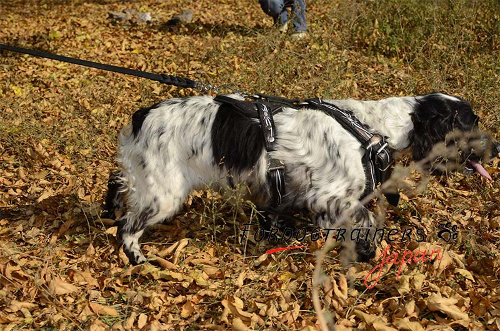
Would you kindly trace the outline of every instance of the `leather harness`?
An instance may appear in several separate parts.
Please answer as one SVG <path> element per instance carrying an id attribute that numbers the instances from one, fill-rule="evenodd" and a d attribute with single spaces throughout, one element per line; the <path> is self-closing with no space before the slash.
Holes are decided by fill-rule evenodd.
<path id="1" fill-rule="evenodd" d="M 299 109 L 307 108 L 319 110 L 335 119 L 343 128 L 349 132 L 358 140 L 365 151 L 362 161 L 367 181 L 365 189 L 360 200 L 374 191 L 379 183 L 383 183 L 390 176 L 391 168 L 393 161 L 392 154 L 385 137 L 377 133 L 371 132 L 368 127 L 359 121 L 351 111 L 343 109 L 317 98 L 302 101 L 259 94 L 248 96 L 246 100 L 238 100 L 227 96 L 217 95 L 214 100 L 218 102 L 232 106 L 233 110 L 247 117 L 258 118 L 263 133 L 268 163 L 267 168 L 267 177 L 271 190 L 271 198 L 272 208 L 280 205 L 286 190 L 285 175 L 285 166 L 283 162 L 272 157 L 270 152 L 275 151 L 277 146 L 276 139 L 278 134 L 272 116 L 282 111 L 284 107 Z M 390 204 L 397 205 L 399 194 L 385 194 Z"/>

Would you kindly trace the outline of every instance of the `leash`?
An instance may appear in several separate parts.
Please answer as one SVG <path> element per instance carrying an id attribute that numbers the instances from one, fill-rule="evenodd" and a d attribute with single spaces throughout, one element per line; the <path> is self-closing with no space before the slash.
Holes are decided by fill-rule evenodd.
<path id="1" fill-rule="evenodd" d="M 54 60 L 78 65 L 113 72 L 144 78 L 164 84 L 171 85 L 183 88 L 191 88 L 199 92 L 204 92 L 213 91 L 218 93 L 222 87 L 232 91 L 234 93 L 241 93 L 230 87 L 225 85 L 220 87 L 213 86 L 209 84 L 205 84 L 199 81 L 195 81 L 188 78 L 171 75 L 154 73 L 101 63 L 85 60 L 59 55 L 43 51 L 7 45 L 0 43 L 0 50 L 4 50 L 12 52 L 31 55 L 37 57 L 50 59 Z"/>

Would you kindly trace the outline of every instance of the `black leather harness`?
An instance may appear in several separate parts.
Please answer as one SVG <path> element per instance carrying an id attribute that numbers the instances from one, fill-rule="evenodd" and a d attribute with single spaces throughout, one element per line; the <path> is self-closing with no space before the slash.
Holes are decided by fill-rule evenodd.
<path id="1" fill-rule="evenodd" d="M 234 110 L 245 116 L 259 119 L 265 142 L 268 163 L 267 172 L 267 178 L 270 185 L 273 208 L 279 206 L 286 191 L 285 180 L 285 166 L 283 162 L 272 157 L 270 153 L 276 150 L 276 143 L 277 133 L 273 118 L 273 115 L 282 111 L 284 107 L 299 109 L 306 108 L 319 110 L 332 117 L 357 139 L 365 150 L 362 161 L 367 181 L 366 186 L 361 199 L 373 192 L 379 183 L 383 182 L 390 176 L 391 168 L 393 161 L 391 152 L 385 137 L 377 133 L 371 132 L 368 127 L 359 121 L 351 111 L 343 109 L 317 98 L 304 101 L 294 100 L 259 94 L 248 97 L 244 100 L 239 100 L 226 96 L 218 95 L 214 100 L 224 104 L 231 105 Z M 396 205 L 400 196 L 396 194 L 385 195 L 391 204 Z"/>

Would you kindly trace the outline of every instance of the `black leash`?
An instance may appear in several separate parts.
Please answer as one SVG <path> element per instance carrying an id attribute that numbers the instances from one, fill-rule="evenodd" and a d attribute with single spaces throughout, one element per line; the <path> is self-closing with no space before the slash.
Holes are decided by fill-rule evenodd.
<path id="1" fill-rule="evenodd" d="M 177 86 L 183 88 L 192 88 L 199 91 L 208 90 L 213 90 L 214 88 L 210 85 L 205 85 L 199 82 L 186 78 L 177 76 L 162 74 L 158 74 L 111 65 L 99 63 L 91 61 L 83 60 L 65 56 L 53 54 L 48 52 L 18 47 L 2 44 L 0 42 L 0 50 L 4 49 L 5 50 L 18 53 L 27 54 L 38 57 L 45 58 L 74 64 L 118 73 L 125 74 L 148 79 L 169 85 Z"/>

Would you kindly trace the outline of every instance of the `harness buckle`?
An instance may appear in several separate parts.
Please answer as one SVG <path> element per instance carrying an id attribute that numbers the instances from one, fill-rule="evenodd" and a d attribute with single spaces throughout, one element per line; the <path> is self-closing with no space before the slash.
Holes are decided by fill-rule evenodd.
<path id="1" fill-rule="evenodd" d="M 284 170 L 285 168 L 285 164 L 280 160 L 270 157 L 269 156 L 268 165 L 268 171 Z"/>
<path id="2" fill-rule="evenodd" d="M 375 154 L 377 159 L 381 162 L 379 162 L 380 165 L 384 165 L 386 166 L 382 169 L 378 166 L 379 171 L 386 172 L 392 164 L 391 155 L 391 153 L 387 150 L 388 144 L 385 140 L 382 139 L 381 143 L 383 143 L 381 147 L 377 150 Z M 384 153 L 383 155 L 381 154 Z"/>

